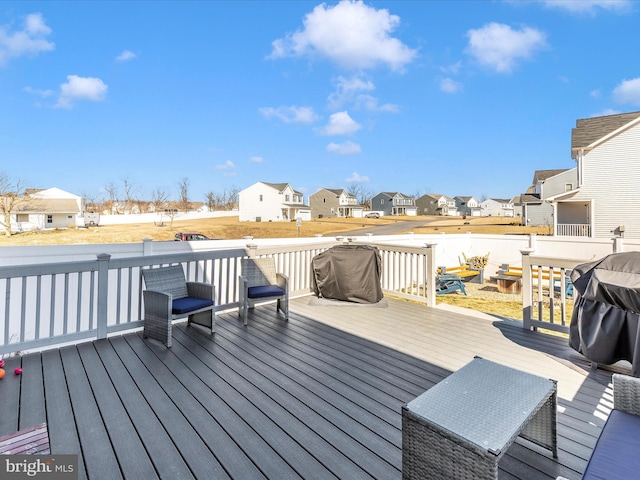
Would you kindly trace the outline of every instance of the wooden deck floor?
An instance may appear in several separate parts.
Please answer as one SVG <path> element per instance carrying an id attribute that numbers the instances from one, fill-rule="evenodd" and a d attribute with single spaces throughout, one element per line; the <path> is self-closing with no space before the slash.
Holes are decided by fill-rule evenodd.
<path id="1" fill-rule="evenodd" d="M 197 327 L 176 326 L 171 350 L 136 333 L 8 359 L 6 376 L 0 383 L 0 435 L 47 421 L 52 454 L 79 454 L 80 478 L 103 479 L 201 478 L 206 479 L 401 479 L 401 406 L 471 360 L 476 355 L 559 381 L 559 458 L 555 461 L 548 452 L 522 439 L 512 446 L 500 463 L 500 479 L 555 479 L 557 475 L 578 479 L 611 406 L 610 372 L 591 372 L 586 362 L 566 345 L 565 339 L 525 331 L 509 321 L 475 318 L 456 312 L 389 299 L 388 308 L 362 307 L 310 306 L 308 296 L 291 301 L 291 318 L 287 324 L 274 314 L 274 306 L 257 307 L 245 329 L 234 312 L 218 314 L 218 332 L 212 337 Z M 21 377 L 11 373 L 18 364 L 25 370 Z"/>

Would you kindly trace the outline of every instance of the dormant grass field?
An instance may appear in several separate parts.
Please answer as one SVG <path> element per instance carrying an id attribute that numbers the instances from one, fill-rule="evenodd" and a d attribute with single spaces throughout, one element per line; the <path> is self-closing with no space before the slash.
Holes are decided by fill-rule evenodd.
<path id="1" fill-rule="evenodd" d="M 510 234 L 549 233 L 547 227 L 527 227 L 513 224 L 520 219 L 500 217 L 483 217 L 463 219 L 459 217 L 424 217 L 384 217 L 379 219 L 353 218 L 315 219 L 311 221 L 304 221 L 299 229 L 295 222 L 239 222 L 237 217 L 208 218 L 183 221 L 164 222 L 164 226 L 158 226 L 153 223 L 106 225 L 96 227 L 60 229 L 18 233 L 8 237 L 0 234 L 0 246 L 49 245 L 55 244 L 120 243 L 140 242 L 147 237 L 156 241 L 173 240 L 176 232 L 199 232 L 211 238 L 228 239 L 240 239 L 246 236 L 257 238 L 279 238 L 312 237 L 318 234 L 325 236 L 334 236 L 353 230 L 407 221 L 424 220 L 425 226 L 402 230 L 397 233 L 404 233 L 411 231 L 417 234 L 438 233 L 461 233 Z"/>

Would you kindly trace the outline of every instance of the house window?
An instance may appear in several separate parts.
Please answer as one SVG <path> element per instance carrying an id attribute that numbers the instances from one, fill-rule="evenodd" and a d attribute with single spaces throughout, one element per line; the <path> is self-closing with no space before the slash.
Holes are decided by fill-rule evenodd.
<path id="1" fill-rule="evenodd" d="M 384 204 L 384 199 L 381 199 L 380 203 L 383 204 Z"/>
<path id="2" fill-rule="evenodd" d="M 262 202 L 263 200 L 263 196 L 261 193 L 259 196 L 259 201 Z"/>
<path id="3" fill-rule="evenodd" d="M 51 215 L 47 215 L 47 224 L 52 224 L 53 222 L 53 216 Z"/>
<path id="4" fill-rule="evenodd" d="M 17 214 L 16 218 L 17 222 L 28 222 L 29 220 L 29 215 L 27 214 Z"/>
<path id="5" fill-rule="evenodd" d="M 289 194 L 286 194 L 285 197 L 285 201 L 288 202 L 290 201 L 290 197 Z"/>
<path id="6" fill-rule="evenodd" d="M 566 183 L 565 186 L 565 192 L 569 192 L 569 191 L 573 190 L 573 184 L 571 183 Z"/>

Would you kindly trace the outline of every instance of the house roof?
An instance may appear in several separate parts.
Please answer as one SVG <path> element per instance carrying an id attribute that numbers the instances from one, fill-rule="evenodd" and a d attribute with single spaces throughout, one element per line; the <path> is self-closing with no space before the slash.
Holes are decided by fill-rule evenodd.
<path id="1" fill-rule="evenodd" d="M 73 199 L 34 198 L 25 198 L 16 207 L 15 213 L 44 213 L 48 214 L 63 213 L 79 213 L 80 210 L 77 202 Z"/>
<path id="2" fill-rule="evenodd" d="M 533 185 L 564 172 L 571 169 L 553 169 L 549 170 L 537 170 L 534 172 Z"/>
<path id="3" fill-rule="evenodd" d="M 382 192 L 379 194 L 389 196 L 390 198 L 394 197 L 398 195 L 404 198 L 413 198 L 413 196 L 406 195 L 400 192 Z"/>
<path id="4" fill-rule="evenodd" d="M 572 141 L 571 145 L 572 151 L 572 157 L 575 158 L 575 152 L 580 149 L 584 149 L 599 140 L 640 117 L 640 111 L 634 112 L 581 119 L 576 120 L 576 128 L 572 128 Z"/>
<path id="5" fill-rule="evenodd" d="M 331 192 L 339 196 L 340 195 L 344 193 L 347 196 L 354 197 L 356 196 L 343 189 L 328 189 L 328 188 L 324 190 L 326 190 Z"/>
<path id="6" fill-rule="evenodd" d="M 262 182 L 262 183 L 275 189 L 281 192 L 286 189 L 287 185 L 288 186 L 292 189 L 294 193 L 302 195 L 302 193 L 297 191 L 287 183 L 276 183 Z"/>
<path id="7" fill-rule="evenodd" d="M 520 203 L 525 204 L 540 204 L 542 203 L 542 199 L 537 195 L 531 194 L 521 194 L 520 197 Z"/>

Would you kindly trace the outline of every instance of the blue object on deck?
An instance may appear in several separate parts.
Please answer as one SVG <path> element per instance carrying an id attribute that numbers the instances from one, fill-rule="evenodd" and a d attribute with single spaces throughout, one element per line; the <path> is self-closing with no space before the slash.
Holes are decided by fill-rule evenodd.
<path id="1" fill-rule="evenodd" d="M 439 275 L 436 280 L 436 294 L 440 295 L 460 290 L 466 297 L 467 295 L 466 290 L 464 284 L 459 276 L 455 275 Z"/>

